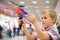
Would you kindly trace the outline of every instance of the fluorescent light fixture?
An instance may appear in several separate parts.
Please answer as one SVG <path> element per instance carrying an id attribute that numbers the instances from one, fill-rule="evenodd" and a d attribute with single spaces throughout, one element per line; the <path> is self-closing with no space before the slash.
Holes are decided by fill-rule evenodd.
<path id="1" fill-rule="evenodd" d="M 24 4 L 26 2 L 20 2 L 20 4 Z"/>
<path id="2" fill-rule="evenodd" d="M 10 2 L 8 2 L 8 4 L 13 4 Z"/>
<path id="3" fill-rule="evenodd" d="M 46 1 L 46 3 L 50 3 L 50 1 Z"/>
<path id="4" fill-rule="evenodd" d="M 30 12 L 30 10 L 27 11 Z"/>
<path id="5" fill-rule="evenodd" d="M 38 12 L 41 10 L 36 10 Z"/>
<path id="6" fill-rule="evenodd" d="M 29 7 L 26 6 L 25 8 L 27 9 Z"/>
<path id="7" fill-rule="evenodd" d="M 35 4 L 38 2 L 36 1 L 31 2 L 34 4 Z"/>

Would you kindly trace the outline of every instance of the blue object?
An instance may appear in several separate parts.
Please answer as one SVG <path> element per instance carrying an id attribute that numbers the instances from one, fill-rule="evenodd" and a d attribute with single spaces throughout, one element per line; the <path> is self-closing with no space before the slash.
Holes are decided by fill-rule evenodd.
<path id="1" fill-rule="evenodd" d="M 12 37 L 11 36 L 12 31 L 9 29 L 8 28 L 7 33 L 8 37 Z"/>
<path id="2" fill-rule="evenodd" d="M 7 11 L 6 12 L 7 17 L 8 15 L 8 14 L 11 12 Z"/>
<path id="3" fill-rule="evenodd" d="M 28 14 L 26 10 L 23 10 L 25 9 L 21 7 L 19 8 L 24 14 Z"/>
<path id="4" fill-rule="evenodd" d="M 2 9 L 2 6 L 0 4 L 0 9 Z"/>

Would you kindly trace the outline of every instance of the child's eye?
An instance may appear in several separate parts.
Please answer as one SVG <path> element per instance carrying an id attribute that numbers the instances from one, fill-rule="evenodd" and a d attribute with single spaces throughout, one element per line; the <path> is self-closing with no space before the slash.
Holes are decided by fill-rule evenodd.
<path id="1" fill-rule="evenodd" d="M 47 19 L 47 17 L 43 17 L 42 19 Z"/>
<path id="2" fill-rule="evenodd" d="M 44 17 L 44 19 L 47 19 L 47 17 Z"/>

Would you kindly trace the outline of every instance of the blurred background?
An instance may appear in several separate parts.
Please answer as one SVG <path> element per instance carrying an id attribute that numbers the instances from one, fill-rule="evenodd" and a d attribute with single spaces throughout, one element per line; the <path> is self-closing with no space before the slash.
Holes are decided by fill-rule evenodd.
<path id="1" fill-rule="evenodd" d="M 17 16 L 16 14 L 17 12 L 16 12 L 16 8 L 18 8 L 19 6 L 16 6 L 16 4 L 11 3 L 11 1 L 14 2 L 20 5 L 23 5 L 24 7 L 23 8 L 27 13 L 24 17 L 28 18 L 28 17 L 30 14 L 34 14 L 37 18 L 39 22 L 41 22 L 41 12 L 42 12 L 42 10 L 44 10 L 44 9 L 52 9 L 55 10 L 57 12 L 57 22 L 60 23 L 60 18 L 59 17 L 60 17 L 60 0 L 0 0 L 0 10 L 1 10 L 1 6 L 2 6 L 2 9 L 5 9 L 4 12 L 7 11 L 6 9 L 8 9 L 10 13 L 10 15 L 6 13 L 6 14 L 4 14 L 6 16 L 7 15 L 7 16 L 10 16 L 10 19 L 12 17 L 13 18 L 14 17 L 16 19 Z M 21 30 L 19 34 L 16 32 L 16 34 L 13 36 L 13 33 L 12 33 L 9 35 L 9 32 L 12 32 L 10 30 L 8 31 L 8 36 L 6 36 L 6 34 L 5 35 L 3 35 L 5 37 L 2 40 L 6 40 L 6 38 L 8 38 L 7 40 L 12 40 L 15 39 L 16 40 L 17 39 L 17 40 L 25 40 L 26 39 L 27 40 L 26 37 L 25 37 L 24 32 Z M 8 38 L 8 36 L 10 37 L 12 35 L 13 37 L 10 38 Z M 5 29 L 7 31 L 11 27 L 7 28 L 7 30 Z M 16 28 L 18 28 L 17 26 L 18 26 L 18 23 L 17 23 Z M 1 24 L 4 26 L 1 21 L 0 26 Z M 6 19 L 6 17 L 4 19 Z M 7 18 L 9 20 L 9 18 Z M 13 29 L 11 29 L 12 31 Z M 20 35 L 19 37 L 18 35 Z M 30 25 L 27 25 L 30 26 Z M 1 17 L 1 15 L 0 16 Z M 13 28 L 15 28 L 13 27 Z M 6 33 L 6 32 L 4 31 Z M 1 14 L 1 13 L 0 14 Z M 9 23 L 9 22 L 8 22 Z M 29 22 L 28 22 L 29 23 Z M 7 25 L 7 24 L 6 24 Z M 28 28 L 29 29 L 29 28 Z M 15 30 L 15 29 L 14 29 Z M 20 29 L 19 29 L 20 30 Z M 22 34 L 22 35 L 21 35 Z M 15 37 L 14 37 L 15 36 Z"/>
<path id="2" fill-rule="evenodd" d="M 20 5 L 24 5 L 26 7 L 24 7 L 30 15 L 32 13 L 36 15 L 38 20 L 40 21 L 39 15 L 40 16 L 42 10 L 49 8 L 56 10 L 56 11 L 58 15 L 58 22 L 60 19 L 59 17 L 60 15 L 59 9 L 60 11 L 60 7 L 59 3 L 60 5 L 60 0 L 0 0 L 0 4 L 5 5 L 7 5 L 12 8 L 16 8 L 17 6 L 9 2 L 10 1 L 16 2 L 16 3 Z M 32 11 L 31 12 L 31 10 L 32 10 Z"/>

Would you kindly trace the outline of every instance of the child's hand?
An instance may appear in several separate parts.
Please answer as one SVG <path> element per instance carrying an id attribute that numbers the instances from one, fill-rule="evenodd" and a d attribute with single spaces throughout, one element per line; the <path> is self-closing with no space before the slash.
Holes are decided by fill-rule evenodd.
<path id="1" fill-rule="evenodd" d="M 22 21 L 23 21 L 22 27 L 26 27 L 26 20 L 23 19 Z"/>
<path id="2" fill-rule="evenodd" d="M 29 18 L 29 21 L 33 23 L 33 24 L 37 21 L 35 15 L 31 14 Z"/>

